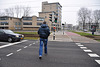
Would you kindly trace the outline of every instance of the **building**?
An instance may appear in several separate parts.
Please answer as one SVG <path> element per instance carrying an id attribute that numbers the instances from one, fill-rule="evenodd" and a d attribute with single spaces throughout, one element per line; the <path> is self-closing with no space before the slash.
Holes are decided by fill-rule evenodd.
<path id="1" fill-rule="evenodd" d="M 37 16 L 27 17 L 18 18 L 6 16 L 2 16 L 1 18 L 0 16 L 0 29 L 5 29 L 18 30 L 38 30 L 40 26 L 44 20 L 44 18 L 38 17 Z"/>
<path id="2" fill-rule="evenodd" d="M 14 29 L 22 30 L 22 23 L 20 18 L 11 17 L 7 16 L 1 16 L 0 19 L 0 29 L 7 29 L 16 30 Z"/>
<path id="3" fill-rule="evenodd" d="M 45 20 L 51 28 L 51 30 L 53 26 L 56 26 L 56 28 L 61 29 L 61 22 L 62 18 L 62 14 L 61 10 L 62 12 L 62 7 L 59 2 L 53 3 L 49 3 L 46 1 L 47 2 L 42 2 L 42 12 L 39 12 L 39 17 L 44 17 L 45 19 Z M 51 20 L 49 20 L 50 18 L 51 16 Z"/>
<path id="4" fill-rule="evenodd" d="M 38 30 L 42 23 L 43 23 L 44 19 L 44 18 L 39 17 L 35 16 L 31 16 L 33 17 L 23 17 L 21 18 L 22 24 L 22 30 Z"/>

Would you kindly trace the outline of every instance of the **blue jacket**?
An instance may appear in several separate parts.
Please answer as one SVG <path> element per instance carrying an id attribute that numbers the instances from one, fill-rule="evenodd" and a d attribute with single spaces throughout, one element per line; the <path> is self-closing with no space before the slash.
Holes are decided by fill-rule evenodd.
<path id="1" fill-rule="evenodd" d="M 50 32 L 49 28 L 46 24 L 42 24 L 38 31 L 39 37 L 45 39 L 47 39 L 50 34 Z"/>

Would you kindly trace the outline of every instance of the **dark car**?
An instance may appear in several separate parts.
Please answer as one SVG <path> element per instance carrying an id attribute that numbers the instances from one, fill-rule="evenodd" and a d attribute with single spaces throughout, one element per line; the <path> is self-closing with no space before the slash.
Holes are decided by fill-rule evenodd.
<path id="1" fill-rule="evenodd" d="M 0 40 L 4 40 L 10 42 L 16 41 L 20 41 L 20 40 L 24 39 L 24 35 L 21 34 L 17 34 L 10 30 L 2 29 L 0 29 Z"/>

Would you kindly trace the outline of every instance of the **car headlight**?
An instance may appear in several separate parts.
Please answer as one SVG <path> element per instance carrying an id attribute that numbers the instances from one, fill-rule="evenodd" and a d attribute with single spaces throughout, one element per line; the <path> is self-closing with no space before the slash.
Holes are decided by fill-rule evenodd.
<path id="1" fill-rule="evenodd" d="M 19 37 L 17 34 L 16 37 Z"/>
<path id="2" fill-rule="evenodd" d="M 24 37 L 24 35 L 21 36 Z"/>

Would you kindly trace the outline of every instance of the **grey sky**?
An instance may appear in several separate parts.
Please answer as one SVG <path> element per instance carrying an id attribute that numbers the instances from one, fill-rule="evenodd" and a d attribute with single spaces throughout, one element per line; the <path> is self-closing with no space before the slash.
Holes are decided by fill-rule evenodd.
<path id="1" fill-rule="evenodd" d="M 85 7 L 90 9 L 93 10 L 100 9 L 100 0 L 0 0 L 0 7 L 1 11 L 4 9 L 11 7 L 14 7 L 16 5 L 28 6 L 31 7 L 32 11 L 31 12 L 31 16 L 34 15 L 38 16 L 38 12 L 41 12 L 42 7 L 41 9 L 42 5 L 41 7 L 43 1 L 48 1 L 49 3 L 54 2 L 59 2 L 62 6 L 62 22 L 65 23 L 63 22 L 69 23 L 74 25 L 78 24 L 76 23 L 77 19 L 77 12 L 81 7 Z"/>

